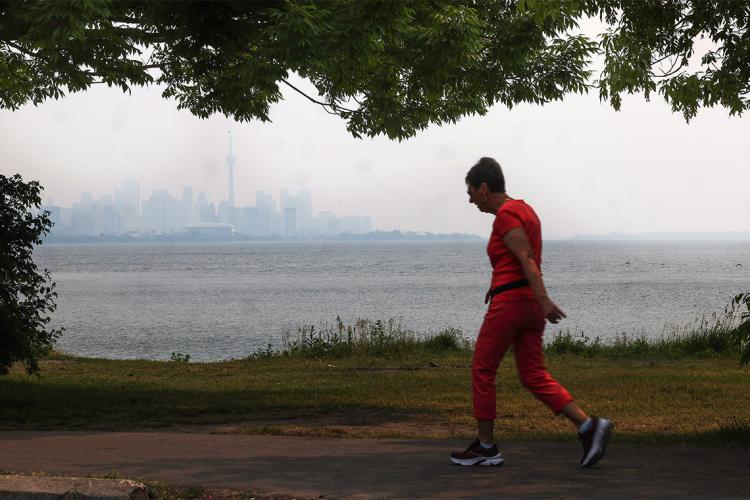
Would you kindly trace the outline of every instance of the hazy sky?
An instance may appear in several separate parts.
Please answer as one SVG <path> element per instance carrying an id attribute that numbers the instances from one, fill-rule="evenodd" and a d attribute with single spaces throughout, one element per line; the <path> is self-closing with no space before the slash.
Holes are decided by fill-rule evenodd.
<path id="1" fill-rule="evenodd" d="M 66 207 L 78 199 L 81 191 L 111 195 L 125 176 L 135 176 L 140 183 L 142 200 L 154 189 L 165 188 L 178 198 L 184 186 L 205 190 L 211 201 L 226 200 L 227 131 L 231 128 L 234 139 L 236 197 L 238 205 L 253 205 L 256 188 L 272 193 L 277 200 L 282 188 L 311 190 L 314 213 L 327 209 L 341 215 L 371 215 L 376 228 L 442 232 L 465 232 L 488 235 L 492 218 L 468 204 L 463 180 L 467 170 L 480 156 L 494 156 L 505 170 L 509 195 L 531 202 L 541 217 L 546 238 L 557 238 L 583 234 L 617 232 L 750 230 L 750 116 L 730 118 L 724 109 L 703 110 L 689 125 L 657 96 L 648 104 L 640 95 L 624 99 L 623 110 L 617 113 L 595 96 L 570 96 L 563 102 L 543 106 L 522 105 L 510 110 L 496 105 L 485 117 L 469 117 L 452 126 L 432 127 L 401 143 L 383 138 L 354 140 L 346 131 L 344 122 L 290 91 L 271 111 L 272 123 L 239 124 L 219 115 L 203 121 L 161 97 L 159 88 L 135 88 L 130 96 L 104 86 L 15 112 L 0 110 L 0 173 L 21 173 L 26 180 L 37 179 L 45 186 L 45 196 Z"/>

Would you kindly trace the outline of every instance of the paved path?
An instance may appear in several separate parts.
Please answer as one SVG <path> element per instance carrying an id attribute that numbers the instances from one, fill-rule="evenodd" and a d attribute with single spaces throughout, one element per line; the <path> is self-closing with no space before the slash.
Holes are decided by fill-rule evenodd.
<path id="1" fill-rule="evenodd" d="M 507 462 L 501 467 L 459 467 L 448 463 L 447 453 L 466 444 L 455 441 L 369 440 L 185 433 L 135 432 L 0 432 L 0 469 L 19 472 L 39 471 L 60 475 L 116 473 L 126 477 L 160 480 L 179 485 L 252 490 L 260 493 L 293 495 L 297 497 L 414 498 L 543 498 L 746 498 L 750 496 L 750 448 L 726 449 L 624 445 L 610 444 L 607 456 L 596 468 L 582 470 L 577 467 L 580 451 L 578 443 L 504 443 L 501 448 Z"/>

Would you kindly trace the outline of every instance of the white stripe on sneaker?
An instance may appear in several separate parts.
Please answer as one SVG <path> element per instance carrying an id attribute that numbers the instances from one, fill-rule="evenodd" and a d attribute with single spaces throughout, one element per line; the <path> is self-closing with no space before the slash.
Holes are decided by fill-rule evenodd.
<path id="1" fill-rule="evenodd" d="M 500 454 L 492 457 L 479 457 L 464 459 L 450 457 L 453 463 L 458 465 L 467 466 L 472 466 L 476 465 L 483 466 L 495 466 L 503 464 L 504 460 Z"/>

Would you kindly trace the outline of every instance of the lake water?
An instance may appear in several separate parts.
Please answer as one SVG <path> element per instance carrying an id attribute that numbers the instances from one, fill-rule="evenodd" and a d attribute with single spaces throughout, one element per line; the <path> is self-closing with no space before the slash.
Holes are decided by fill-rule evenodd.
<path id="1" fill-rule="evenodd" d="M 53 314 L 54 325 L 66 327 L 58 348 L 76 355 L 116 358 L 168 359 L 171 352 L 189 353 L 194 360 L 217 360 L 243 357 L 269 343 L 277 347 L 301 325 L 333 323 L 338 314 L 347 323 L 359 318 L 400 320 L 405 327 L 427 332 L 449 327 L 460 328 L 469 339 L 475 337 L 485 310 L 483 299 L 489 282 L 490 270 L 484 242 L 250 242 L 246 243 L 79 245 L 43 245 L 34 251 L 37 265 L 50 269 L 58 287 L 58 310 Z M 720 312 L 736 293 L 750 290 L 750 241 L 680 242 L 611 242 L 545 241 L 543 271 L 550 294 L 569 316 L 558 325 L 548 325 L 548 334 L 562 329 L 607 338 L 620 334 L 659 336 L 667 325 L 683 325 L 704 315 Z"/>

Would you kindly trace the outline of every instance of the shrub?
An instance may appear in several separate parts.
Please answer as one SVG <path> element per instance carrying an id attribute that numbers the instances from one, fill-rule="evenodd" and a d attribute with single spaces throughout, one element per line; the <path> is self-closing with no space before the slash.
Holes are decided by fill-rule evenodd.
<path id="1" fill-rule="evenodd" d="M 191 355 L 178 352 L 172 352 L 170 356 L 170 361 L 180 363 L 187 363 L 191 360 Z"/>
<path id="2" fill-rule="evenodd" d="M 56 308 L 55 299 L 57 295 L 48 270 L 40 271 L 32 259 L 34 246 L 42 243 L 42 238 L 52 227 L 48 212 L 39 212 L 41 204 L 40 193 L 42 189 L 38 182 L 24 182 L 19 174 L 12 177 L 0 176 L 0 375 L 7 374 L 11 365 L 17 361 L 23 362 L 29 375 L 38 371 L 38 360 L 51 352 L 56 341 L 62 333 L 62 329 L 51 329 L 48 325 L 51 320 L 50 315 Z"/>
<path id="3" fill-rule="evenodd" d="M 434 335 L 430 336 L 424 340 L 424 347 L 429 350 L 438 352 L 449 351 L 459 351 L 471 348 L 471 343 L 464 338 L 461 330 L 453 328 L 448 328 Z"/>

